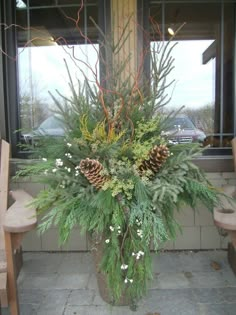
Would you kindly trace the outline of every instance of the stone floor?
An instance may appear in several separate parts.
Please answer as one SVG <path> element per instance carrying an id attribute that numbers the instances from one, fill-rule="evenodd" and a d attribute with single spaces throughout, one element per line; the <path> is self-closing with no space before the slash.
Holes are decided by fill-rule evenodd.
<path id="1" fill-rule="evenodd" d="M 113 307 L 105 303 L 99 296 L 91 255 L 87 253 L 24 253 L 24 266 L 19 277 L 19 296 L 21 308 L 21 315 L 106 315 L 110 314 L 117 315 L 188 315 L 236 315 L 236 279 L 227 262 L 226 251 L 189 252 L 164 252 L 153 256 L 154 264 L 154 279 L 146 296 L 140 301 L 136 313 L 126 307 Z M 8 309 L 3 309 L 3 315 L 9 315 Z"/>

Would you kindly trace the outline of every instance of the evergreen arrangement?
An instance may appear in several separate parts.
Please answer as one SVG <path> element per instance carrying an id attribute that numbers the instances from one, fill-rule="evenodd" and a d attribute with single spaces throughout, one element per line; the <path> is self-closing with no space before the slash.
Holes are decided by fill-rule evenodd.
<path id="1" fill-rule="evenodd" d="M 99 45 L 103 48 L 98 51 L 94 48 L 101 66 L 105 69 L 106 82 L 99 83 L 97 69 L 90 69 L 94 75 L 94 84 L 85 75 L 83 87 L 76 88 L 68 70 L 71 98 L 66 97 L 59 91 L 57 96 L 51 94 L 57 106 L 56 114 L 62 119 L 65 127 L 65 136 L 52 139 L 48 136 L 37 140 L 37 146 L 34 147 L 36 160 L 19 171 L 16 177 L 33 176 L 36 181 L 45 183 L 47 188 L 39 193 L 33 202 L 39 214 L 44 214 L 38 229 L 43 233 L 53 225 L 58 226 L 61 244 L 67 240 L 73 228 L 78 225 L 83 233 L 88 233 L 93 237 L 99 235 L 102 248 L 102 258 L 99 268 L 106 275 L 111 298 L 114 302 L 118 301 L 124 291 L 131 301 L 138 299 L 145 293 L 148 280 L 152 278 L 151 249 L 158 251 L 163 242 L 174 239 L 181 228 L 173 215 L 186 204 L 194 209 L 200 201 L 211 211 L 215 205 L 219 203 L 219 193 L 208 181 L 205 174 L 192 162 L 193 158 L 201 154 L 203 149 L 197 143 L 174 145 L 169 140 L 166 131 L 169 127 L 170 121 L 176 113 L 166 114 L 164 105 L 168 104 L 167 85 L 167 77 L 173 66 L 171 52 L 174 47 L 171 41 L 160 43 L 152 50 L 145 52 L 151 56 L 152 68 L 150 84 L 140 84 L 140 68 L 136 75 L 122 76 L 130 56 L 118 63 L 113 62 L 112 68 L 103 55 L 111 52 L 113 57 L 118 54 L 125 40 L 125 31 L 122 36 L 117 44 L 104 38 Z M 79 65 L 79 59 L 75 60 Z"/>

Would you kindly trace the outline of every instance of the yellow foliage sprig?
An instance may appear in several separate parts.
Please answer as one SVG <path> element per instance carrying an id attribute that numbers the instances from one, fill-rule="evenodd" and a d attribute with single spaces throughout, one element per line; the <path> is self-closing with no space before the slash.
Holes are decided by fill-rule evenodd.
<path id="1" fill-rule="evenodd" d="M 106 121 L 98 122 L 92 132 L 89 131 L 88 126 L 88 120 L 87 115 L 83 115 L 80 119 L 80 128 L 82 135 L 82 136 L 85 140 L 90 142 L 93 143 L 97 142 L 104 143 L 114 143 L 119 141 L 124 135 L 126 131 L 124 130 L 118 133 L 116 133 L 115 128 L 111 128 L 108 132 L 106 126 Z"/>
<path id="2" fill-rule="evenodd" d="M 80 123 L 80 128 L 82 135 L 83 138 L 88 141 L 92 141 L 93 137 L 92 139 L 92 135 L 91 133 L 88 129 L 88 119 L 87 115 L 84 115 L 79 119 Z"/>

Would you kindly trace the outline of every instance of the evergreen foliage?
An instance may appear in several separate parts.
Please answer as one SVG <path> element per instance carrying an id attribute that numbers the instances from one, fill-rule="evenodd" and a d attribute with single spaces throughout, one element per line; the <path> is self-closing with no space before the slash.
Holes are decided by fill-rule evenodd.
<path id="1" fill-rule="evenodd" d="M 145 293 L 148 279 L 152 278 L 151 255 L 151 245 L 157 252 L 162 243 L 176 237 L 180 227 L 174 215 L 185 204 L 195 207 L 201 201 L 211 212 L 214 205 L 218 204 L 220 192 L 209 183 L 204 173 L 192 162 L 193 158 L 202 153 L 202 148 L 197 144 L 171 145 L 165 132 L 170 119 L 176 113 L 165 115 L 163 110 L 168 98 L 165 94 L 165 80 L 173 65 L 171 54 L 173 46 L 171 41 L 158 46 L 156 50 L 151 52 L 152 62 L 152 86 L 148 93 L 144 93 L 137 85 L 138 78 L 133 82 L 129 79 L 122 81 L 121 76 L 127 62 L 126 60 L 110 69 L 102 56 L 98 55 L 109 76 L 106 88 L 98 85 L 94 88 L 85 76 L 85 85 L 76 90 L 67 66 L 71 98 L 65 97 L 58 91 L 57 96 L 52 95 L 57 107 L 57 113 L 63 117 L 65 128 L 65 136 L 56 140 L 49 137 L 40 139 L 33 156 L 38 158 L 37 162 L 27 166 L 18 172 L 17 177 L 33 176 L 35 180 L 45 183 L 48 188 L 40 192 L 33 202 L 39 213 L 44 215 L 38 229 L 43 233 L 53 225 L 58 226 L 61 244 L 67 240 L 74 226 L 79 225 L 83 233 L 102 235 L 103 257 L 100 268 L 107 275 L 111 296 L 117 301 L 125 289 L 132 299 L 137 299 Z M 167 147 L 169 153 L 164 159 L 159 158 L 157 172 L 153 173 L 148 167 L 140 173 L 139 166 L 145 160 L 152 148 Z M 85 172 L 80 171 L 80 162 L 86 159 L 97 161 L 92 165 L 101 165 L 99 177 L 106 178 L 102 185 L 92 185 Z M 102 45 L 115 56 L 121 49 L 120 45 L 126 40 L 125 32 L 121 35 L 120 44 L 116 45 L 105 39 Z M 98 80 L 95 73 L 94 83 Z"/>

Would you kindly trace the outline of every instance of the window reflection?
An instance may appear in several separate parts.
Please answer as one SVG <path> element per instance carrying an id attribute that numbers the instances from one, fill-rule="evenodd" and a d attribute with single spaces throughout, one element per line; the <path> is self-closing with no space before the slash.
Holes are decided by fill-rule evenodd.
<path id="1" fill-rule="evenodd" d="M 169 111 L 174 110 L 176 111 L 183 107 L 182 112 L 186 114 L 193 122 L 197 127 L 203 130 L 207 133 L 213 134 L 214 109 L 215 100 L 215 59 L 211 59 L 205 64 L 203 64 L 203 54 L 214 41 L 212 40 L 194 40 L 192 41 L 189 40 L 185 41 L 178 41 L 173 50 L 172 49 L 172 54 L 175 60 L 174 63 L 174 68 L 168 76 L 166 85 L 173 81 L 176 82 L 166 89 L 166 93 L 170 96 L 172 96 L 167 108 Z M 156 44 L 151 42 L 151 49 Z M 172 43 L 175 44 L 176 40 Z"/>
<path id="2" fill-rule="evenodd" d="M 93 70 L 97 68 L 97 56 L 98 44 L 90 45 L 79 45 L 73 46 L 73 56 L 71 56 L 71 48 L 60 46 L 44 46 L 24 48 L 19 48 L 18 52 L 19 54 L 19 85 L 21 112 L 21 123 L 22 129 L 27 130 L 33 129 L 39 126 L 39 124 L 52 114 L 52 111 L 55 110 L 55 103 L 49 93 L 50 92 L 57 97 L 58 95 L 57 91 L 61 94 L 69 99 L 71 96 L 71 90 L 68 73 L 66 67 L 68 66 L 70 76 L 73 78 L 73 84 L 76 92 L 84 81 L 84 76 L 93 83 L 94 81 L 94 75 L 86 65 L 89 64 Z M 99 78 L 99 69 L 97 69 L 97 74 Z"/>
<path id="3" fill-rule="evenodd" d="M 17 37 L 18 49 L 18 67 L 19 89 L 20 125 L 23 132 L 29 131 L 37 129 L 42 125 L 44 121 L 53 121 L 47 118 L 52 117 L 55 106 L 55 102 L 49 94 L 52 94 L 57 97 L 61 94 L 66 98 L 70 99 L 71 95 L 71 83 L 77 92 L 83 84 L 85 76 L 92 84 L 99 75 L 99 65 L 98 61 L 99 45 L 97 44 L 98 32 L 93 22 L 90 17 L 98 24 L 98 10 L 97 1 L 86 1 L 83 7 L 80 11 L 80 16 L 77 29 L 76 24 L 80 3 L 73 1 L 62 1 L 55 3 L 55 1 L 41 1 L 33 0 L 27 2 L 28 7 L 17 6 L 17 24 L 23 26 L 18 29 Z"/>
<path id="4" fill-rule="evenodd" d="M 219 147 L 227 147 L 232 146 L 230 142 L 233 136 L 233 88 L 232 82 L 233 38 L 233 5 L 228 3 L 226 4 L 212 3 L 197 3 L 192 0 L 191 4 L 181 3 L 165 3 L 152 5 L 150 9 L 151 15 L 160 25 L 161 34 L 158 39 L 154 33 L 151 44 L 151 51 L 156 42 L 172 40 L 173 44 L 177 43 L 171 53 L 174 59 L 174 68 L 167 78 L 167 82 L 176 81 L 165 91 L 172 98 L 166 107 L 168 111 L 184 107 L 181 113 L 190 119 L 195 127 L 200 130 L 206 135 L 204 145 L 208 145 L 212 148 Z"/>

